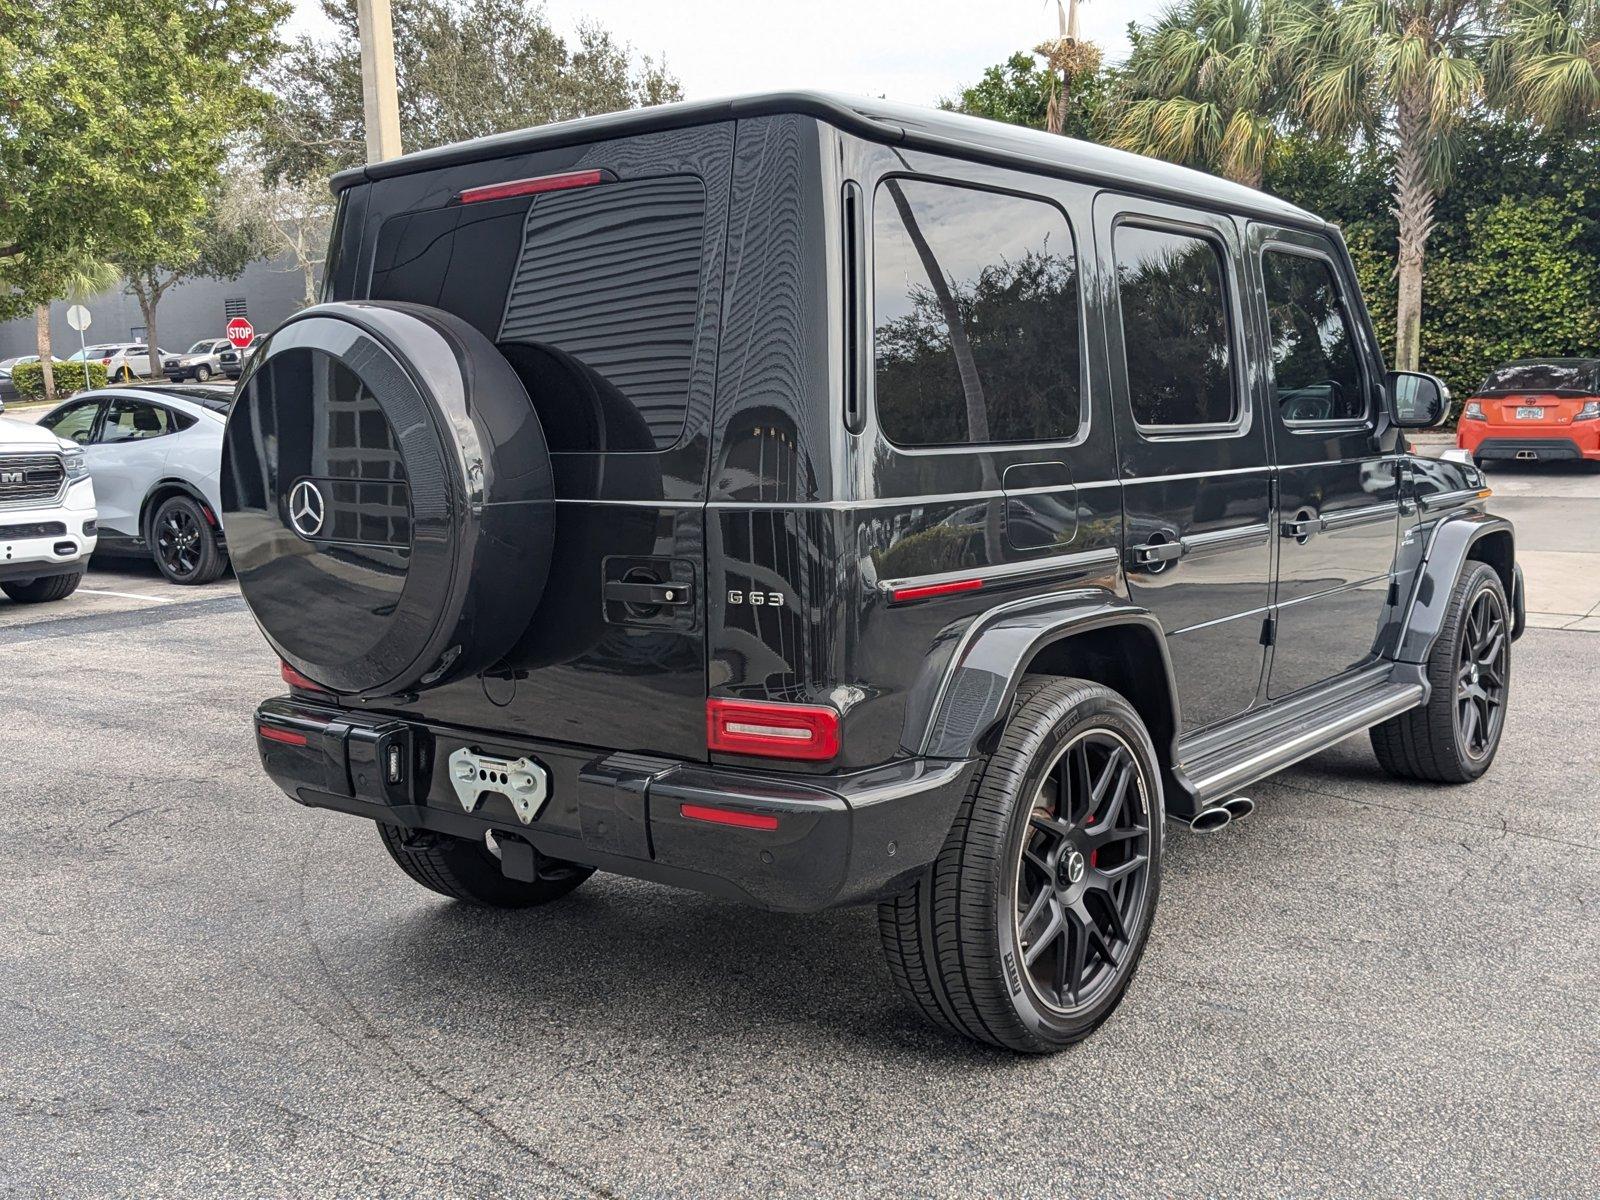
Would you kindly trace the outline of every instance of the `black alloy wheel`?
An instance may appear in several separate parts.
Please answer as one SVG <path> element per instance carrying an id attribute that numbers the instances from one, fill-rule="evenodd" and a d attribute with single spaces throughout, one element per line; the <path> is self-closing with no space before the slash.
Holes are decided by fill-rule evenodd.
<path id="1" fill-rule="evenodd" d="M 1146 902 L 1150 839 L 1148 787 L 1132 749 L 1117 731 L 1094 727 L 1063 748 L 1039 788 L 1017 859 L 1016 883 L 1017 935 L 1026 981 L 1042 1004 L 1068 1015 L 1092 1008 L 1118 977 L 1118 968 L 1134 949 L 1131 931 L 1139 927 Z"/>
<path id="2" fill-rule="evenodd" d="M 1509 675 L 1510 627 L 1501 595 L 1492 589 L 1481 589 L 1472 599 L 1461 640 L 1456 681 L 1456 731 L 1463 750 L 1473 760 L 1484 759 L 1497 745 L 1504 719 Z"/>
<path id="3" fill-rule="evenodd" d="M 1157 754 L 1137 711 L 1113 689 L 1085 679 L 1032 677 L 1021 686 L 998 742 L 978 765 L 940 854 L 903 892 L 879 904 L 879 930 L 892 978 L 904 997 L 936 1025 L 979 1041 L 1027 1053 L 1056 1052 L 1091 1034 L 1113 1014 L 1134 977 L 1154 920 L 1159 891 L 1164 809 Z"/>
<path id="4" fill-rule="evenodd" d="M 171 496 L 161 504 L 151 519 L 150 540 L 155 561 L 165 577 L 173 583 L 192 586 L 211 582 L 220 576 L 226 568 L 226 561 L 206 515 L 198 503 L 188 496 Z"/>
<path id="5" fill-rule="evenodd" d="M 1494 567 L 1483 561 L 1468 561 L 1452 593 L 1441 628 L 1430 651 L 1425 668 L 1430 691 L 1428 702 L 1375 726 L 1369 734 L 1379 765 L 1396 778 L 1443 783 L 1468 783 L 1480 777 L 1492 763 L 1504 730 L 1510 692 L 1512 623 L 1503 582 Z"/>

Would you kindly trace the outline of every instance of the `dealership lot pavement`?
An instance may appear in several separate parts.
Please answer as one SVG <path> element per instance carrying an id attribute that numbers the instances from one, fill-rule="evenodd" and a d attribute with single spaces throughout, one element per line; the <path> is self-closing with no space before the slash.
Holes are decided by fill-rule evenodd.
<path id="1" fill-rule="evenodd" d="M 279 689 L 274 664 L 229 578 L 199 593 L 166 587 L 149 567 L 97 568 L 68 603 L 31 610 L 0 601 L 0 749 L 9 832 L 0 860 L 0 1196 L 216 1196 L 1189 1195 L 1600 1195 L 1600 1039 L 1595 1035 L 1600 916 L 1600 720 L 1593 701 L 1600 651 L 1573 574 L 1594 584 L 1600 502 L 1596 475 L 1505 470 L 1491 476 L 1501 508 L 1518 507 L 1532 608 L 1571 628 L 1533 628 L 1517 648 L 1512 714 L 1496 770 L 1474 786 L 1442 790 L 1387 781 L 1358 737 L 1254 790 L 1262 811 L 1220 836 L 1171 832 L 1161 911 L 1143 970 L 1120 1013 L 1091 1042 L 1050 1060 L 1019 1060 L 934 1034 L 890 994 L 870 909 L 803 917 L 769 915 L 660 887 L 599 877 L 548 910 L 519 914 L 476 913 L 417 889 L 387 861 L 369 825 L 295 807 L 259 774 L 248 725 L 254 701 Z M 1537 554 L 1584 555 L 1573 571 L 1534 566 Z"/>

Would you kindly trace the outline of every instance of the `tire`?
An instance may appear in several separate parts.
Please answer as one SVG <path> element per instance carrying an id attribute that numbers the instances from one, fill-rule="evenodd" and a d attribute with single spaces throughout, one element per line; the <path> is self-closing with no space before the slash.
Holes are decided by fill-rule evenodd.
<path id="1" fill-rule="evenodd" d="M 70 574 L 58 575 L 24 581 L 11 581 L 0 583 L 0 587 L 11 600 L 18 603 L 46 603 L 58 601 L 72 594 L 78 587 L 83 577 L 82 571 Z"/>
<path id="2" fill-rule="evenodd" d="M 1487 562 L 1469 561 L 1461 576 L 1425 668 L 1431 688 L 1429 702 L 1372 728 L 1370 736 L 1374 752 L 1383 769 L 1396 778 L 1443 783 L 1468 783 L 1478 778 L 1491 766 L 1502 734 L 1511 681 L 1511 611 L 1498 573 Z"/>
<path id="3" fill-rule="evenodd" d="M 155 563 L 169 581 L 182 586 L 196 586 L 212 582 L 222 575 L 227 566 L 227 558 L 218 545 L 213 525 L 197 502 L 184 494 L 168 497 L 159 505 L 150 520 L 148 541 Z"/>
<path id="4" fill-rule="evenodd" d="M 195 368 L 194 373 L 194 378 L 197 383 L 204 384 L 210 380 L 212 373 L 208 365 L 202 364 Z"/>
<path id="5" fill-rule="evenodd" d="M 939 856 L 912 886 L 879 906 L 879 928 L 891 975 L 902 994 L 934 1024 L 975 1040 L 1025 1053 L 1055 1052 L 1089 1035 L 1113 1013 L 1135 974 L 1154 918 L 1159 887 L 1164 808 L 1157 760 L 1147 732 L 1131 704 L 1109 688 L 1082 679 L 1032 679 L 1023 684 L 998 747 L 979 767 Z M 1083 781 L 1101 785 L 1121 771 L 1099 803 L 1085 813 Z M 1056 992 L 1057 966 L 1076 967 L 1079 986 Z M 1057 822 L 1062 774 L 1069 780 L 1067 822 Z M 1110 865 L 1095 860 L 1104 853 L 1116 857 Z"/>
<path id="6" fill-rule="evenodd" d="M 593 868 L 549 858 L 538 858 L 540 876 L 534 883 L 506 878 L 495 855 L 481 842 L 412 831 L 396 826 L 378 822 L 379 837 L 388 853 L 409 877 L 426 888 L 450 898 L 482 906 L 509 909 L 524 908 L 548 903 L 568 894 L 593 874 Z"/>

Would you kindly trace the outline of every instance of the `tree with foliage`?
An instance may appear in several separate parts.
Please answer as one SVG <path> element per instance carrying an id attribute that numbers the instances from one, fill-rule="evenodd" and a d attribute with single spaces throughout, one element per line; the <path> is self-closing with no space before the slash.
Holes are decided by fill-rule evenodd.
<path id="1" fill-rule="evenodd" d="M 192 251 L 228 137 L 261 113 L 267 98 L 249 82 L 273 57 L 276 27 L 289 10 L 285 0 L 0 0 L 0 179 L 0 319 L 34 308 L 63 294 L 51 264 L 92 258 L 137 263 L 180 260 Z"/>
<path id="2" fill-rule="evenodd" d="M 1133 29 L 1133 49 L 1122 76 L 1126 91 L 1111 140 L 1122 148 L 1212 170 L 1250 187 L 1260 187 L 1267 161 L 1277 140 L 1286 103 L 1284 56 L 1272 34 L 1278 6 L 1275 0 L 1185 0 L 1164 12 L 1150 30 Z"/>
<path id="3" fill-rule="evenodd" d="M 90 297 L 108 289 L 118 281 L 119 274 L 114 265 L 86 256 L 70 260 L 58 260 L 48 265 L 46 290 L 73 303 L 82 303 Z M 51 331 L 49 303 L 41 303 L 35 309 L 36 349 L 40 361 L 44 399 L 53 403 L 56 398 L 56 377 Z"/>
<path id="4" fill-rule="evenodd" d="M 1088 140 L 1100 140 L 1104 134 L 1105 114 L 1109 99 L 1108 74 L 1102 69 L 1072 73 L 1063 93 L 1049 66 L 1040 64 L 1033 53 L 1017 52 L 1004 62 L 987 68 L 977 82 L 961 90 L 957 96 L 940 100 L 940 108 L 1042 130 L 1049 129 L 1051 98 L 1059 93 L 1060 134 Z"/>
<path id="5" fill-rule="evenodd" d="M 146 331 L 146 344 L 151 348 L 150 375 L 158 379 L 163 373 L 158 357 L 158 304 L 170 289 L 184 281 L 201 278 L 236 279 L 248 265 L 268 251 L 265 233 L 258 216 L 221 202 L 225 187 L 219 186 L 207 197 L 201 219 L 180 229 L 172 239 L 159 239 L 126 249 L 116 261 L 127 281 L 129 291 L 138 302 Z"/>
<path id="6" fill-rule="evenodd" d="M 528 126 L 681 99 L 681 87 L 662 62 L 635 59 L 630 47 L 596 24 L 584 23 L 571 43 L 555 32 L 541 7 L 532 0 L 396 0 L 393 6 L 402 142 L 408 149 L 420 149 Z M 267 77 L 278 102 L 260 140 L 267 179 L 318 180 L 366 159 L 358 34 L 354 0 L 322 0 L 323 11 L 335 30 L 331 37 L 300 37 Z"/>
<path id="7" fill-rule="evenodd" d="M 1516 114 L 1527 116 L 1545 128 L 1585 129 L 1600 120 L 1600 0 L 1501 0 L 1500 32 L 1493 49 L 1491 78 L 1494 92 Z"/>
<path id="8" fill-rule="evenodd" d="M 1580 189 L 1561 196 L 1549 195 L 1532 200 L 1509 196 L 1470 214 L 1457 247 L 1438 255 L 1433 268 L 1423 346 L 1430 370 L 1444 377 L 1458 395 L 1468 394 L 1492 368 L 1513 358 L 1539 356 L 1593 356 L 1600 347 L 1600 263 L 1584 244 L 1595 235 L 1596 211 L 1587 194 Z"/>
<path id="9" fill-rule="evenodd" d="M 1391 190 L 1397 225 L 1396 367 L 1415 371 L 1419 364 L 1425 248 L 1435 225 L 1435 206 L 1455 163 L 1452 134 L 1482 97 L 1484 84 L 1482 7 L 1478 0 L 1288 0 L 1280 27 L 1295 64 L 1299 115 L 1316 131 L 1342 140 L 1367 130 L 1393 142 L 1394 162 Z"/>

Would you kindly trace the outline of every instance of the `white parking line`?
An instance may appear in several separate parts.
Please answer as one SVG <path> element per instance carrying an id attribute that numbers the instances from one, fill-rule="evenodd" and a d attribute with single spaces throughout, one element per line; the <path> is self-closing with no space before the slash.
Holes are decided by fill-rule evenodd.
<path id="1" fill-rule="evenodd" d="M 175 602 L 175 598 L 152 596 L 126 592 L 79 587 L 77 590 L 79 593 L 132 599 L 157 603 L 170 603 Z"/>

